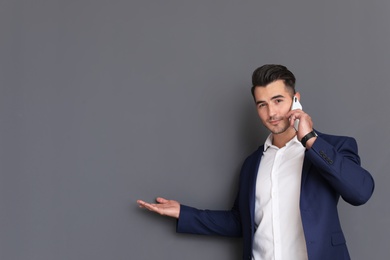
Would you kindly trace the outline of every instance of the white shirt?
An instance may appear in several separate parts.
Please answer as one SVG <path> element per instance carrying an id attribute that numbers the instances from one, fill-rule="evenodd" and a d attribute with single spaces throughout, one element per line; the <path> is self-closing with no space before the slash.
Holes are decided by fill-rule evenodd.
<path id="1" fill-rule="evenodd" d="M 254 237 L 253 252 L 253 259 L 258 260 L 303 260 L 308 259 L 306 246 L 302 224 L 299 205 L 301 181 L 302 169 L 305 149 L 299 141 L 295 137 L 280 149 L 272 144 L 272 133 L 267 139 L 264 146 L 264 151 L 258 171 L 256 186 L 255 219 L 255 223 L 257 227 Z"/>

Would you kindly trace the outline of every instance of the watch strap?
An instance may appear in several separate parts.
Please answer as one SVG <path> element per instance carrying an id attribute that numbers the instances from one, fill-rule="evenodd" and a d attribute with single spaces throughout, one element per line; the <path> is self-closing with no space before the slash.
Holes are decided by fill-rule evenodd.
<path id="1" fill-rule="evenodd" d="M 317 137 L 318 136 L 315 132 L 314 130 L 310 132 L 304 136 L 301 140 L 302 145 L 305 147 L 306 147 L 306 144 L 308 140 L 314 137 Z"/>

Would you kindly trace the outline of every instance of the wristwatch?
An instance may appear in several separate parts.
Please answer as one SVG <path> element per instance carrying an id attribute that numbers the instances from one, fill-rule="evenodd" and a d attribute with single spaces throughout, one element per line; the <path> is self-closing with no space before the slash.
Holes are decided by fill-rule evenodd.
<path id="1" fill-rule="evenodd" d="M 304 136 L 301 140 L 302 145 L 306 148 L 306 144 L 308 140 L 314 137 L 317 137 L 318 136 L 315 132 L 314 130 L 310 132 Z"/>

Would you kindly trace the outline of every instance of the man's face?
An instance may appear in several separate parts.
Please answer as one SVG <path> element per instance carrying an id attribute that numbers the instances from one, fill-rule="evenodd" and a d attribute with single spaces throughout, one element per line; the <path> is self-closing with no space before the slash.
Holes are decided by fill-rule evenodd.
<path id="1" fill-rule="evenodd" d="M 281 134 L 290 128 L 290 123 L 286 115 L 290 111 L 292 103 L 292 93 L 288 91 L 285 85 L 283 80 L 278 80 L 271 83 L 264 87 L 256 87 L 254 91 L 255 100 L 258 114 L 261 120 L 265 127 L 269 129 L 273 134 Z"/>

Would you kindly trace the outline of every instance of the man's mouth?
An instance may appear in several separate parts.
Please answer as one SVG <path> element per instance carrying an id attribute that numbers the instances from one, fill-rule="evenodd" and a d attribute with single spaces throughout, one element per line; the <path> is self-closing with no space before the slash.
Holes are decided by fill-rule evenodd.
<path id="1" fill-rule="evenodd" d="M 272 118 L 267 121 L 271 124 L 274 125 L 275 125 L 279 123 L 282 119 L 280 118 Z"/>

